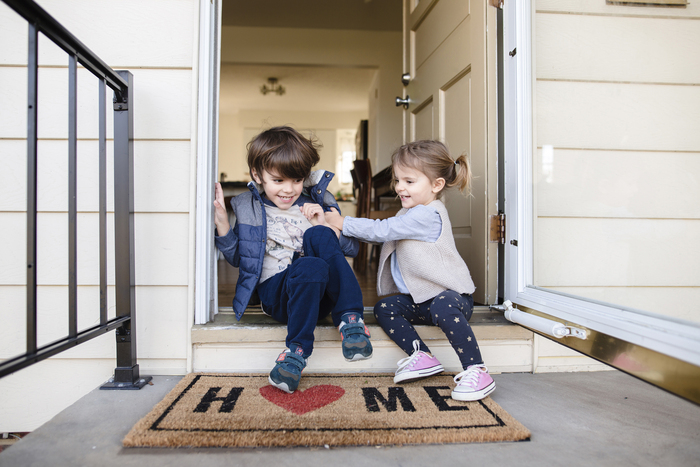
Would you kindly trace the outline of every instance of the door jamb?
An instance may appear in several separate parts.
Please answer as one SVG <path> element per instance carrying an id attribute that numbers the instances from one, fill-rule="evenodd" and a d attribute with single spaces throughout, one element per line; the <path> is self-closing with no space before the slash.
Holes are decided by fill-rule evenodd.
<path id="1" fill-rule="evenodd" d="M 196 142 L 197 152 L 195 223 L 195 265 L 194 292 L 194 324 L 204 324 L 211 320 L 216 313 L 218 307 L 216 251 L 212 229 L 213 223 L 213 208 L 214 186 L 218 169 L 218 123 L 221 35 L 221 0 L 200 0 L 199 11 L 199 48 L 197 78 L 197 87 L 198 93 Z"/>

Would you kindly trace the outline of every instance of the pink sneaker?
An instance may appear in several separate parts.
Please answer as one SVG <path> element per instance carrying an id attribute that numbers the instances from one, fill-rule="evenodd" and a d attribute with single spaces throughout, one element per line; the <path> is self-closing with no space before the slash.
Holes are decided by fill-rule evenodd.
<path id="1" fill-rule="evenodd" d="M 455 376 L 454 380 L 457 384 L 451 394 L 452 399 L 463 401 L 477 401 L 483 399 L 495 390 L 495 382 L 489 374 L 488 369 L 484 366 L 473 365 L 469 367 L 464 371 Z"/>
<path id="2" fill-rule="evenodd" d="M 412 355 L 403 359 L 398 362 L 398 368 L 395 374 L 394 383 L 410 381 L 434 375 L 445 370 L 438 360 L 438 359 L 420 350 L 420 344 L 419 340 L 414 340 L 413 345 L 414 351 Z"/>

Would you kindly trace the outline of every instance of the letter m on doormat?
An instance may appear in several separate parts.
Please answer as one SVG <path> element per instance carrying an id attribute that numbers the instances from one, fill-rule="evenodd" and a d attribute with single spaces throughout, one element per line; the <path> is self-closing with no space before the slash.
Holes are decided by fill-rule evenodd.
<path id="1" fill-rule="evenodd" d="M 416 410 L 402 387 L 388 387 L 388 394 L 386 398 L 384 396 L 377 388 L 366 387 L 362 389 L 366 407 L 369 412 L 380 412 L 379 402 L 381 403 L 388 412 L 395 412 L 397 409 L 397 401 L 399 401 L 404 412 L 415 412 Z"/>

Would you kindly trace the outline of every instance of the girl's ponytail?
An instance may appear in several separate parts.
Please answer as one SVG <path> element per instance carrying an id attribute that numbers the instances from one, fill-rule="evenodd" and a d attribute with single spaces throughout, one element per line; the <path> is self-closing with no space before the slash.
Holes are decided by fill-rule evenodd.
<path id="1" fill-rule="evenodd" d="M 467 156 L 462 153 L 454 162 L 454 177 L 452 181 L 446 184 L 449 187 L 457 187 L 462 192 L 467 195 L 469 195 L 471 191 L 471 184 L 472 174 L 469 162 Z"/>

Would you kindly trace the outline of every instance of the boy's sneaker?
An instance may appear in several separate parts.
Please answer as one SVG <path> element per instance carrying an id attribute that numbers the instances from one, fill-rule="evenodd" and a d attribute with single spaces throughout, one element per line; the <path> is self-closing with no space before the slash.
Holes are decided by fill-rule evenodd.
<path id="1" fill-rule="evenodd" d="M 412 381 L 434 375 L 444 371 L 444 367 L 440 363 L 437 358 L 425 352 L 420 350 L 420 341 L 414 339 L 413 344 L 414 351 L 412 355 L 403 359 L 398 362 L 398 368 L 395 373 L 394 383 Z"/>
<path id="2" fill-rule="evenodd" d="M 455 376 L 454 380 L 457 384 L 451 394 L 452 399 L 463 401 L 477 401 L 483 399 L 495 390 L 495 383 L 485 366 L 474 365 L 469 367 L 464 371 Z"/>
<path id="3" fill-rule="evenodd" d="M 356 361 L 372 358 L 373 349 L 370 340 L 370 333 L 364 323 L 363 319 L 356 314 L 348 314 L 343 316 L 341 323 L 338 328 L 341 335 L 341 343 L 343 356 L 348 361 Z"/>
<path id="4" fill-rule="evenodd" d="M 294 353 L 287 349 L 278 356 L 275 366 L 270 373 L 268 380 L 270 384 L 290 394 L 294 392 L 298 387 L 302 372 L 308 362 L 303 356 L 302 348 L 298 347 Z"/>

